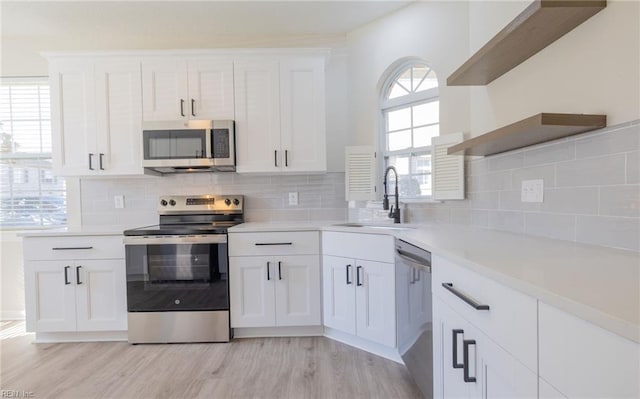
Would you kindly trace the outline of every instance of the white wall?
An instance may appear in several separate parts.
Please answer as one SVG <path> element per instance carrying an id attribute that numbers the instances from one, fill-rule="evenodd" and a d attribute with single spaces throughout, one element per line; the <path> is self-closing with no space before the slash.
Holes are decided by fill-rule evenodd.
<path id="1" fill-rule="evenodd" d="M 420 2 L 408 6 L 389 16 L 369 24 L 348 34 L 347 39 L 349 51 L 349 90 L 351 145 L 377 145 L 380 119 L 379 114 L 379 97 L 378 86 L 385 71 L 391 64 L 402 58 L 411 56 L 421 58 L 428 62 L 438 75 L 440 89 L 441 113 L 441 134 L 468 130 L 469 116 L 468 87 L 446 87 L 446 77 L 459 66 L 460 61 L 468 56 L 468 19 L 467 4 L 463 2 Z"/>
<path id="2" fill-rule="evenodd" d="M 16 237 L 15 233 L 3 231 L 0 234 L 1 241 L 0 244 L 0 279 L 2 283 L 0 286 L 0 320 L 5 320 L 20 319 L 24 318 L 24 277 L 22 261 L 22 243 L 20 238 Z"/>
<path id="3" fill-rule="evenodd" d="M 471 135 L 476 136 L 496 128 L 541 112 L 578 113 L 591 113 L 606 114 L 608 118 L 607 124 L 611 126 L 640 118 L 640 1 L 609 0 L 606 8 L 523 63 L 485 87 L 473 87 L 471 97 Z M 469 57 L 525 8 L 530 2 L 499 2 L 471 1 L 469 8 Z M 459 58 L 459 64 L 467 58 Z"/>

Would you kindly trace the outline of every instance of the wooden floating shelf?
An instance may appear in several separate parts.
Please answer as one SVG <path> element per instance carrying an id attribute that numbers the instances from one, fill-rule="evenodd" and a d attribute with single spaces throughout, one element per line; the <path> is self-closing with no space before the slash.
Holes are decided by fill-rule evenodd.
<path id="1" fill-rule="evenodd" d="M 450 156 L 455 154 L 464 155 L 477 155 L 484 156 L 496 154 L 569 136 L 605 127 L 606 123 L 606 115 L 569 114 L 551 113 L 541 113 L 455 145 L 448 148 L 447 152 Z"/>
<path id="2" fill-rule="evenodd" d="M 606 7 L 606 0 L 536 0 L 453 73 L 447 78 L 447 85 L 452 86 L 479 85 L 486 85 L 506 73 L 567 33 Z"/>

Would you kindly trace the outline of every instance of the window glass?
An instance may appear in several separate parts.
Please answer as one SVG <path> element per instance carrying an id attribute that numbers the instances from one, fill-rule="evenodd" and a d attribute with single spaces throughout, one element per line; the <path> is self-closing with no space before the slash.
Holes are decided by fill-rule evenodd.
<path id="1" fill-rule="evenodd" d="M 49 85 L 46 78 L 24 78 L 1 82 L 0 91 L 0 227 L 11 228 L 61 225 L 66 223 L 66 189 L 64 179 L 53 176 L 51 172 L 52 163 L 51 158 L 51 121 Z"/>
<path id="2" fill-rule="evenodd" d="M 432 195 L 431 180 L 431 139 L 439 134 L 439 102 L 437 90 L 438 84 L 437 77 L 434 71 L 426 65 L 418 64 L 406 66 L 393 75 L 387 85 L 388 89 L 382 100 L 382 111 L 385 121 L 383 160 L 385 169 L 388 166 L 394 166 L 399 174 L 398 181 L 400 196 L 404 198 L 427 198 Z M 395 184 L 395 176 L 391 173 L 389 177 L 391 184 Z"/>

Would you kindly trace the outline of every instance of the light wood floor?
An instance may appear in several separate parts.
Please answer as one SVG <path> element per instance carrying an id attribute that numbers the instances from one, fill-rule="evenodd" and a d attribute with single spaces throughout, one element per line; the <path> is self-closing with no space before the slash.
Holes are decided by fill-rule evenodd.
<path id="1" fill-rule="evenodd" d="M 23 322 L 0 322 L 1 347 L 0 389 L 32 392 L 34 398 L 56 397 L 61 398 L 417 398 L 421 396 L 404 366 L 323 337 L 238 339 L 226 344 L 198 344 L 130 345 L 124 342 L 33 344 L 34 334 L 25 334 Z"/>

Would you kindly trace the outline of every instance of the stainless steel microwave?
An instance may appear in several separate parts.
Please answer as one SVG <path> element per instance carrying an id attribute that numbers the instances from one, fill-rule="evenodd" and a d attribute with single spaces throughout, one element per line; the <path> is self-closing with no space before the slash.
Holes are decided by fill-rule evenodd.
<path id="1" fill-rule="evenodd" d="M 233 120 L 190 120 L 188 121 L 163 121 L 143 122 L 143 167 L 147 170 L 162 174 L 167 173 L 219 171 L 235 171 L 235 125 Z"/>

